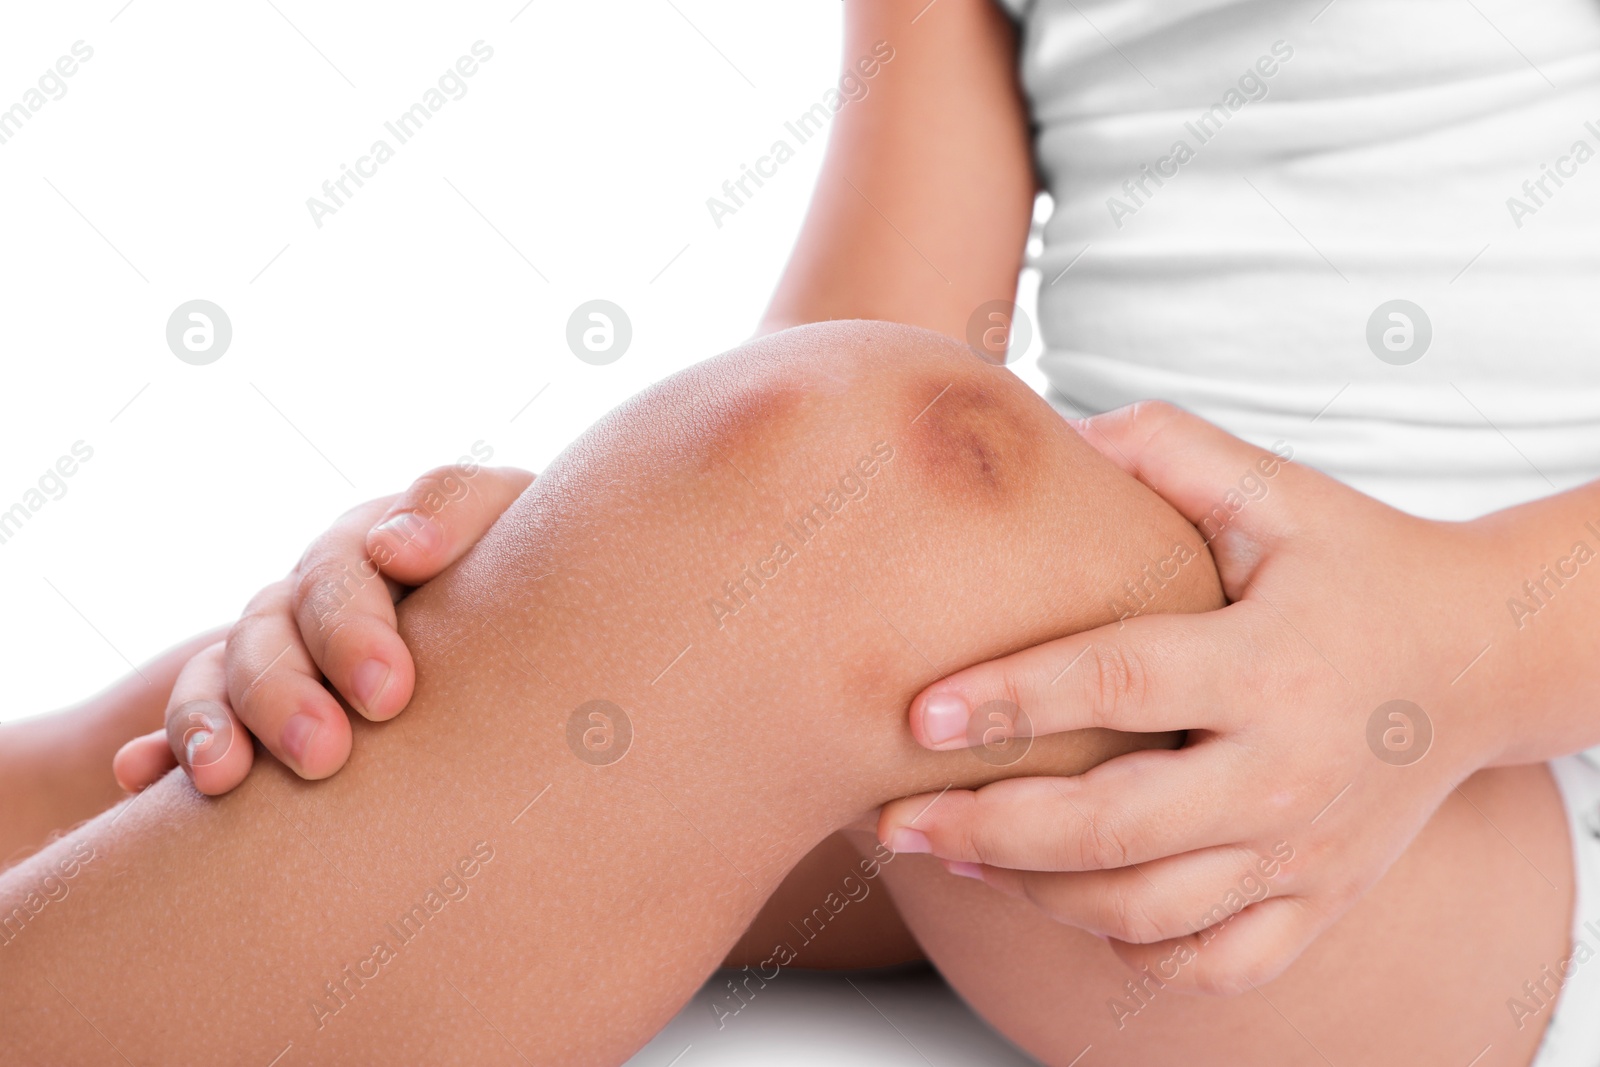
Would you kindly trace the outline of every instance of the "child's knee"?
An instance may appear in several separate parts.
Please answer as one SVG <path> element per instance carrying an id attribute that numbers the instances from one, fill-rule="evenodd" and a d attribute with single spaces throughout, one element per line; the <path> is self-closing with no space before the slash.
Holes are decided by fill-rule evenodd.
<path id="1" fill-rule="evenodd" d="M 781 498 L 805 497 L 814 482 L 836 513 L 844 503 L 870 492 L 881 470 L 892 467 L 897 483 L 926 496 L 925 505 L 956 522 L 1016 510 L 1087 449 L 1053 411 L 1019 379 L 948 337 L 913 327 L 877 322 L 835 322 L 799 327 L 749 343 L 650 391 L 655 406 L 675 413 L 686 459 L 693 456 L 695 470 L 726 478 L 736 474 L 746 490 Z"/>

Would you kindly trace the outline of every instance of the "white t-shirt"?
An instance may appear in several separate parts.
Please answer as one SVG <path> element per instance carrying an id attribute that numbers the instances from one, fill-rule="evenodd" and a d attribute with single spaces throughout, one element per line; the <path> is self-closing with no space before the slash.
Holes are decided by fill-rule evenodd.
<path id="1" fill-rule="evenodd" d="M 1042 370 L 1065 398 L 1062 410 L 1101 411 L 1141 398 L 1168 398 L 1262 446 L 1286 441 L 1297 458 L 1392 504 L 1429 517 L 1467 518 L 1600 477 L 1600 6 L 1589 0 L 1479 0 L 1459 4 L 1425 0 L 1003 0 L 1021 24 L 1021 76 L 1032 107 L 1038 170 L 1055 203 L 1039 258 Z"/>

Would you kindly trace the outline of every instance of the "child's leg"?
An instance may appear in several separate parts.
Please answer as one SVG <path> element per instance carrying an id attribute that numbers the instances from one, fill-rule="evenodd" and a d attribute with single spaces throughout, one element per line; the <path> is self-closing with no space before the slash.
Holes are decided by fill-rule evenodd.
<path id="1" fill-rule="evenodd" d="M 465 561 L 404 602 L 401 629 L 418 658 L 420 686 L 405 715 L 375 728 L 358 721 L 355 756 L 333 780 L 304 784 L 266 760 L 233 795 L 203 801 L 176 775 L 0 877 L 0 1029 L 20 1057 L 47 1062 L 172 1059 L 266 1063 L 289 1043 L 318 1061 L 479 1057 L 590 1065 L 621 1060 L 655 1031 L 724 956 L 784 874 L 823 838 L 892 796 L 1019 773 L 1082 769 L 1129 742 L 1104 734 L 1040 740 L 1020 763 L 1000 769 L 970 753 L 925 753 L 910 740 L 905 707 L 917 689 L 951 669 L 1104 619 L 1116 580 L 1193 531 L 1145 490 L 1103 461 L 1015 378 L 930 333 L 855 324 L 808 328 L 766 339 L 672 379 L 610 416 L 544 474 Z M 1173 607 L 1216 604 L 1215 580 L 1202 558 L 1173 595 Z M 632 737 L 626 756 L 606 765 L 609 743 Z"/>
<path id="2" fill-rule="evenodd" d="M 616 1063 L 651 1034 L 727 952 L 785 873 L 820 840 L 890 797 L 1022 773 L 1069 773 L 1115 754 L 1129 739 L 1098 733 L 1039 740 L 1020 762 L 1000 768 L 971 752 L 929 754 L 909 740 L 905 704 L 919 687 L 959 666 L 1106 620 L 1120 580 L 1197 535 L 1152 495 L 1105 463 L 1015 379 L 931 335 L 886 326 L 830 325 L 774 336 L 677 377 L 614 414 L 545 474 L 465 562 L 405 602 L 401 624 L 419 662 L 419 691 L 405 716 L 376 728 L 361 722 L 351 765 L 329 782 L 302 783 L 265 760 L 235 795 L 205 802 L 174 777 L 0 878 L 0 1030 L 20 1058 L 46 1062 L 221 1061 L 313 1061 Z M 1028 1045 L 1061 1064 L 1078 1053 L 1054 1021 L 1085 997 L 1099 1002 L 1106 962 L 1026 910 L 936 873 L 903 856 L 883 866 L 926 947 L 965 991 Z M 1564 915 L 1502 909 L 1480 971 L 1435 973 L 1428 995 L 1448 1004 L 1511 983 L 1537 954 L 1559 951 Z M 1461 961 L 1457 947 L 1389 931 L 1366 979 L 1375 990 L 1421 953 Z M 1203 554 L 1168 587 L 1164 608 L 1198 611 L 1220 601 Z M 1240 1000 L 1213 1003 L 1190 1050 L 1228 1054 L 1216 1033 L 1256 1022 Z M 1485 921 L 1479 898 L 1437 878 L 1439 910 Z M 1519 842 L 1556 879 L 1566 876 L 1541 839 Z M 1460 849 L 1442 849 L 1423 863 L 1444 870 Z M 1327 992 L 1329 1011 L 1344 1011 L 1348 989 Z M 1428 1037 L 1442 1042 L 1438 1014 L 1424 1015 Z M 1389 985 L 1394 1002 L 1422 994 Z"/>

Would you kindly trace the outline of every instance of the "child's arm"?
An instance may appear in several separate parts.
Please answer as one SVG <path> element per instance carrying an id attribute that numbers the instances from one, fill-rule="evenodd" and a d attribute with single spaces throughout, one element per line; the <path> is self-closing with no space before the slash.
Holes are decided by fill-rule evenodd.
<path id="1" fill-rule="evenodd" d="M 763 334 L 802 323 L 851 318 L 876 319 L 922 326 L 968 342 L 969 326 L 987 303 L 1014 299 L 1036 192 L 1027 109 L 1018 84 L 1016 28 L 992 0 L 847 0 L 840 96 L 845 100 L 831 120 L 827 156 L 791 258 L 762 322 Z"/>
<path id="2" fill-rule="evenodd" d="M 95 696 L 50 715 L 0 724 L 0 809 L 7 816 L 0 823 L 0 869 L 13 864 L 43 846 L 54 833 L 65 830 L 105 810 L 125 796 L 111 770 L 112 755 L 128 740 L 160 726 L 174 681 L 182 668 L 197 651 L 221 639 L 227 630 L 218 628 L 181 643 Z"/>

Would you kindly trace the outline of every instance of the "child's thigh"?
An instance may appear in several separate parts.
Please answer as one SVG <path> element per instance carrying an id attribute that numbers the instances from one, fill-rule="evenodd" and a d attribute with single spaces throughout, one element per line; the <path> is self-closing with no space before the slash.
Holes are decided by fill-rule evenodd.
<path id="1" fill-rule="evenodd" d="M 1409 849 L 1376 887 L 1277 980 L 1234 998 L 1182 994 L 1127 969 L 1096 936 L 1053 923 L 1029 905 L 999 895 L 980 883 L 950 876 L 927 856 L 901 856 L 884 874 L 901 914 L 933 961 L 962 995 L 1004 1034 L 1047 1064 L 1338 1065 L 1520 1065 L 1530 1063 L 1552 1009 L 1512 1012 L 1508 1000 L 1533 1007 L 1523 983 L 1538 983 L 1568 956 L 1574 873 L 1565 811 L 1546 765 L 1481 771 L 1449 798 Z"/>

